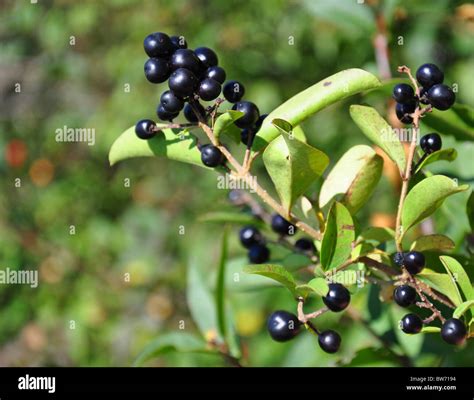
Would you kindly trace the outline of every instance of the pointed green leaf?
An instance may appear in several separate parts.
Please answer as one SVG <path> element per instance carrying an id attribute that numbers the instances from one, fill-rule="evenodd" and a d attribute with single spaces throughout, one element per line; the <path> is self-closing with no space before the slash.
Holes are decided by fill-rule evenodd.
<path id="1" fill-rule="evenodd" d="M 461 289 L 464 295 L 466 300 L 474 300 L 474 290 L 471 283 L 469 278 L 466 272 L 460 263 L 455 259 L 451 257 L 447 256 L 440 256 L 440 259 L 447 271 L 451 274 L 458 285 Z"/>
<path id="2" fill-rule="evenodd" d="M 299 296 L 295 288 L 296 287 L 296 283 L 292 275 L 283 267 L 279 265 L 271 264 L 256 264 L 244 267 L 243 272 L 250 274 L 255 274 L 267 277 L 276 281 L 280 283 L 284 286 L 288 288 L 295 298 Z"/>
<path id="3" fill-rule="evenodd" d="M 263 160 L 266 168 L 274 184 L 283 205 L 287 212 L 287 218 L 293 204 L 323 172 L 327 166 L 329 161 L 328 157 L 321 151 L 298 140 L 291 135 L 291 125 L 285 125 L 286 121 L 277 120 L 275 124 L 280 124 L 281 136 L 273 141 L 266 149 L 263 155 Z"/>
<path id="4" fill-rule="evenodd" d="M 415 250 L 421 252 L 428 250 L 440 251 L 451 250 L 455 248 L 455 243 L 451 239 L 446 236 L 438 234 L 429 235 L 418 237 L 412 244 L 409 250 Z"/>
<path id="5" fill-rule="evenodd" d="M 454 311 L 453 314 L 453 318 L 457 318 L 457 319 L 461 318 L 463 314 L 464 314 L 470 309 L 474 309 L 474 300 L 470 300 L 460 304 Z"/>
<path id="6" fill-rule="evenodd" d="M 328 284 L 325 278 L 314 278 L 306 284 L 296 286 L 296 290 L 304 297 L 312 293 L 316 294 L 320 296 L 325 296 L 328 294 L 329 288 Z"/>
<path id="7" fill-rule="evenodd" d="M 383 167 L 383 160 L 371 147 L 364 145 L 359 145 L 351 148 L 343 155 L 330 172 L 324 182 L 320 190 L 319 203 L 320 207 L 324 207 L 335 196 L 339 194 L 343 194 L 341 201 L 353 215 L 364 205 L 372 194 L 381 176 Z"/>
<path id="8" fill-rule="evenodd" d="M 225 279 L 225 270 L 227 258 L 228 249 L 227 238 L 227 229 L 224 229 L 221 246 L 221 255 L 219 263 L 219 267 L 217 272 L 217 276 L 215 292 L 216 313 L 216 317 L 219 330 L 220 333 L 223 338 L 226 338 L 227 334 L 226 307 Z"/>
<path id="9" fill-rule="evenodd" d="M 355 238 L 354 224 L 351 215 L 345 206 L 338 202 L 335 202 L 330 210 L 321 246 L 321 255 L 320 259 L 322 267 L 326 271 L 337 267 L 347 260 L 351 254 L 352 250 L 352 243 Z"/>
<path id="10" fill-rule="evenodd" d="M 379 114 L 374 108 L 360 105 L 352 105 L 350 108 L 350 114 L 353 120 L 367 137 L 378 146 L 396 163 L 400 170 L 400 171 L 404 173 L 406 168 L 406 158 L 404 149 L 397 135 L 389 124 Z"/>
<path id="11" fill-rule="evenodd" d="M 428 155 L 424 160 L 417 168 L 414 173 L 416 173 L 426 166 L 437 161 L 443 160 L 448 161 L 453 161 L 457 158 L 457 154 L 458 155 L 456 150 L 452 148 L 447 148 L 449 149 L 444 149 L 437 151 L 434 152 Z"/>
<path id="12" fill-rule="evenodd" d="M 232 138 L 236 143 L 240 143 L 240 134 L 241 130 L 233 123 L 244 115 L 242 111 L 228 110 L 217 118 L 214 125 L 214 135 L 218 140 L 222 134 L 226 134 Z"/>
<path id="13" fill-rule="evenodd" d="M 445 176 L 439 175 L 435 175 L 421 181 L 411 189 L 406 198 L 403 206 L 402 215 L 403 235 L 413 226 L 431 215 L 441 205 L 445 198 L 451 195 L 468 189 L 468 185 L 458 186 L 455 181 Z"/>
<path id="14" fill-rule="evenodd" d="M 373 75 L 361 69 L 349 69 L 337 73 L 321 81 L 292 97 L 269 114 L 269 115 L 264 121 L 261 128 L 254 141 L 253 150 L 257 151 L 262 149 L 278 136 L 278 131 L 271 123 L 274 119 L 279 118 L 288 121 L 292 126 L 296 126 L 317 112 L 328 106 L 346 98 L 363 91 L 375 88 L 381 85 L 380 81 Z"/>
<path id="15" fill-rule="evenodd" d="M 426 114 L 422 120 L 422 124 L 441 133 L 454 136 L 457 140 L 467 140 L 474 141 L 474 132 L 473 128 L 474 124 L 474 109 L 468 105 L 456 103 L 451 109 L 441 112 L 434 112 Z"/>
<path id="16" fill-rule="evenodd" d="M 426 268 L 416 276 L 431 287 L 448 297 L 453 303 L 453 304 L 458 305 L 462 303 L 462 300 L 460 296 L 456 285 L 453 279 L 447 274 L 437 273 Z"/>

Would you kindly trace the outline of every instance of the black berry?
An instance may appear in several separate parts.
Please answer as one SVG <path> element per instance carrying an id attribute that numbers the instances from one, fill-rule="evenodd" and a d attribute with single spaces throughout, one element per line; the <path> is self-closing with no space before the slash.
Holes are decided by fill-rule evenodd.
<path id="1" fill-rule="evenodd" d="M 156 132 L 155 133 L 154 128 L 156 128 L 156 123 L 153 121 L 148 119 L 144 119 L 139 121 L 138 121 L 135 127 L 135 132 L 137 136 L 141 139 L 149 139 L 155 136 Z"/>
<path id="2" fill-rule="evenodd" d="M 420 332 L 422 328 L 423 324 L 422 320 L 421 319 L 418 315 L 414 314 L 407 314 L 401 319 L 400 324 L 402 331 L 408 334 L 416 334 Z"/>
<path id="3" fill-rule="evenodd" d="M 442 148 L 442 140 L 439 134 L 435 133 L 430 133 L 432 134 L 427 134 L 420 138 L 420 146 L 424 152 L 429 154 L 439 150 Z"/>
<path id="4" fill-rule="evenodd" d="M 459 345 L 463 344 L 466 338 L 467 330 L 465 324 L 460 320 L 455 318 L 450 319 L 446 320 L 441 329 L 441 335 L 444 341 L 448 343 L 448 344 Z"/>
<path id="5" fill-rule="evenodd" d="M 168 79 L 170 75 L 170 71 L 169 64 L 167 60 L 162 58 L 150 58 L 145 62 L 144 66 L 144 70 L 147 80 L 155 84 L 164 82 Z"/>
<path id="6" fill-rule="evenodd" d="M 198 122 L 198 118 L 195 113 L 193 109 L 190 105 L 191 104 L 186 104 L 183 111 L 185 117 L 189 122 L 194 123 Z M 200 103 L 196 103 L 196 106 L 200 113 L 203 118 L 205 117 L 205 113 L 206 113 L 204 108 Z"/>
<path id="7" fill-rule="evenodd" d="M 404 265 L 404 253 L 402 252 L 398 252 L 394 254 L 393 258 L 394 264 L 400 267 Z"/>
<path id="8" fill-rule="evenodd" d="M 341 339 L 340 335 L 336 332 L 332 330 L 327 330 L 320 333 L 318 337 L 318 342 L 321 349 L 327 353 L 336 353 L 339 349 L 341 343 Z"/>
<path id="9" fill-rule="evenodd" d="M 171 36 L 170 39 L 172 43 L 174 50 L 181 49 L 186 49 L 187 47 L 187 43 L 184 36 Z"/>
<path id="10" fill-rule="evenodd" d="M 263 240 L 263 238 L 259 230 L 256 228 L 252 226 L 245 226 L 240 230 L 239 235 L 240 241 L 242 245 L 246 248 L 250 248 L 253 245 L 257 244 L 261 244 Z"/>
<path id="11" fill-rule="evenodd" d="M 267 328 L 269 333 L 273 340 L 280 342 L 288 341 L 292 339 L 298 335 L 300 331 L 301 324 L 296 315 L 282 310 L 273 312 L 268 319 L 267 324 Z"/>
<path id="12" fill-rule="evenodd" d="M 244 87 L 240 82 L 236 81 L 229 81 L 224 85 L 223 90 L 223 94 L 226 100 L 232 103 L 235 103 L 241 100 L 244 95 L 245 91 Z"/>
<path id="13" fill-rule="evenodd" d="M 218 148 L 210 144 L 201 147 L 201 160 L 203 164 L 209 167 L 216 167 L 223 164 L 225 160 L 224 156 Z"/>
<path id="14" fill-rule="evenodd" d="M 218 66 L 213 66 L 211 67 L 210 67 L 206 70 L 205 75 L 206 78 L 210 78 L 215 80 L 221 84 L 223 84 L 226 78 L 226 73 L 224 69 Z"/>
<path id="15" fill-rule="evenodd" d="M 298 250 L 304 252 L 314 252 L 315 248 L 314 244 L 312 240 L 307 238 L 299 238 L 295 243 L 294 247 Z"/>
<path id="16" fill-rule="evenodd" d="M 415 111 L 416 107 L 416 102 L 406 103 L 408 104 L 397 103 L 396 106 L 396 114 L 398 118 L 402 123 L 409 124 L 413 122 L 413 118 L 408 114 L 412 114 Z"/>
<path id="17" fill-rule="evenodd" d="M 426 99 L 427 89 L 423 88 L 421 88 L 420 91 L 420 103 L 424 104 L 425 105 L 429 104 L 429 102 L 427 98 Z"/>
<path id="18" fill-rule="evenodd" d="M 405 104 L 408 103 L 413 102 L 415 94 L 413 87 L 407 84 L 403 83 L 396 85 L 393 89 L 393 98 L 399 103 Z"/>
<path id="19" fill-rule="evenodd" d="M 271 226 L 274 232 L 278 233 L 281 235 L 289 235 L 291 236 L 295 234 L 297 229 L 295 225 L 294 225 L 278 214 L 273 214 L 271 222 Z"/>
<path id="20" fill-rule="evenodd" d="M 196 77 L 192 72 L 187 69 L 183 68 L 179 68 L 172 73 L 169 79 L 168 83 L 171 90 L 177 95 L 181 97 L 187 97 L 192 95 L 198 84 L 198 81 Z"/>
<path id="21" fill-rule="evenodd" d="M 419 252 L 415 251 L 411 251 L 407 253 L 406 253 L 404 257 L 404 265 L 410 274 L 414 275 L 420 272 L 425 266 L 425 258 L 423 254 Z"/>
<path id="22" fill-rule="evenodd" d="M 210 78 L 206 78 L 200 82 L 200 87 L 199 85 L 198 93 L 201 99 L 205 101 L 211 101 L 217 98 L 219 95 L 221 91 L 221 84 L 215 80 Z"/>
<path id="23" fill-rule="evenodd" d="M 442 83 L 444 79 L 444 74 L 437 66 L 433 64 L 427 63 L 419 67 L 416 73 L 416 78 L 419 83 L 425 88 L 429 88 L 436 84 Z"/>
<path id="24" fill-rule="evenodd" d="M 218 58 L 215 52 L 211 49 L 207 47 L 199 47 L 194 50 L 195 54 L 204 65 L 207 68 L 218 65 Z"/>
<path id="25" fill-rule="evenodd" d="M 245 113 L 243 116 L 235 121 L 235 125 L 241 128 L 248 128 L 253 126 L 257 121 L 259 117 L 259 111 L 257 107 L 254 103 L 247 101 L 242 101 L 235 103 L 232 109 L 238 111 Z"/>
<path id="26" fill-rule="evenodd" d="M 197 76 L 201 73 L 202 65 L 200 61 L 196 55 L 192 50 L 188 49 L 178 49 L 172 54 L 170 62 L 171 68 L 173 71 L 180 68 L 184 68 L 190 71 Z"/>
<path id="27" fill-rule="evenodd" d="M 436 84 L 429 89 L 426 96 L 431 105 L 437 109 L 442 110 L 446 110 L 450 108 L 454 104 L 455 100 L 455 94 L 449 86 L 442 84 Z"/>
<path id="28" fill-rule="evenodd" d="M 180 97 L 176 96 L 176 94 L 169 90 L 168 90 L 164 92 L 163 93 L 160 98 L 160 102 L 163 106 L 168 112 L 173 113 L 178 112 L 182 110 L 184 106 L 184 102 Z"/>
<path id="29" fill-rule="evenodd" d="M 146 54 L 150 57 L 163 57 L 167 56 L 171 53 L 173 49 L 173 45 L 171 40 L 167 34 L 159 32 L 150 34 L 144 38 L 144 47 Z"/>
<path id="30" fill-rule="evenodd" d="M 329 283 L 329 290 L 326 296 L 323 297 L 323 303 L 327 306 L 329 310 L 336 312 L 342 311 L 349 305 L 350 301 L 350 294 L 348 290 L 342 284 L 336 283 Z"/>
<path id="31" fill-rule="evenodd" d="M 248 255 L 249 260 L 251 263 L 258 264 L 264 263 L 268 261 L 270 257 L 270 252 L 268 248 L 264 245 L 262 244 L 254 244 L 249 248 Z"/>
<path id="32" fill-rule="evenodd" d="M 163 121 L 170 121 L 177 117 L 179 114 L 179 112 L 170 112 L 160 103 L 157 108 L 157 110 L 156 112 L 159 119 Z"/>
<path id="33" fill-rule="evenodd" d="M 416 291 L 413 287 L 406 285 L 401 285 L 403 286 L 398 286 L 394 291 L 393 296 L 395 301 L 399 306 L 403 307 L 407 307 L 415 303 L 416 299 Z"/>

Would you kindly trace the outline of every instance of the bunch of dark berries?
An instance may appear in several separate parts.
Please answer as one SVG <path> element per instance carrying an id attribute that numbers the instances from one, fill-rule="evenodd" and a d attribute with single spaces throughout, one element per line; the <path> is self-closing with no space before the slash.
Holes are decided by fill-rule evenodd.
<path id="1" fill-rule="evenodd" d="M 393 90 L 393 97 L 396 101 L 396 114 L 399 120 L 406 124 L 412 123 L 413 119 L 411 115 L 420 104 L 429 105 L 439 110 L 447 110 L 455 103 L 455 94 L 451 88 L 443 83 L 444 79 L 444 73 L 436 65 L 427 63 L 419 67 L 416 73 L 416 79 L 421 86 L 419 96 L 417 96 L 414 89 L 411 85 L 403 83 L 395 86 Z"/>

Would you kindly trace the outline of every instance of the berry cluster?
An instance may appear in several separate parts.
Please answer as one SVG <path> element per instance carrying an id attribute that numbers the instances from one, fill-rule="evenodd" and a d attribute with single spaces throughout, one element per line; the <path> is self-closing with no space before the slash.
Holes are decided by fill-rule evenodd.
<path id="1" fill-rule="evenodd" d="M 413 122 L 412 115 L 420 104 L 429 105 L 439 110 L 447 110 L 455 103 L 455 94 L 451 88 L 443 83 L 444 79 L 444 74 L 436 65 L 427 63 L 419 67 L 416 73 L 416 79 L 421 86 L 419 95 L 416 94 L 414 89 L 411 85 L 403 83 L 395 86 L 393 90 L 393 97 L 396 101 L 396 114 L 398 118 L 402 123 L 409 124 Z"/>

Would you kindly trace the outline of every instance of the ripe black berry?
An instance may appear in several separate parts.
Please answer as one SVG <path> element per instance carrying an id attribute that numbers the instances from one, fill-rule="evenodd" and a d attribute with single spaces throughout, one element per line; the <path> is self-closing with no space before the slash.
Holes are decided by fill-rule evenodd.
<path id="1" fill-rule="evenodd" d="M 273 214 L 271 222 L 271 226 L 274 232 L 278 233 L 281 235 L 289 235 L 291 236 L 295 234 L 297 229 L 295 225 L 294 225 L 278 214 Z"/>
<path id="2" fill-rule="evenodd" d="M 318 338 L 318 342 L 321 349 L 327 353 L 334 353 L 338 351 L 341 343 L 341 339 L 340 335 L 336 332 L 332 330 L 327 330 L 320 333 Z"/>
<path id="3" fill-rule="evenodd" d="M 168 90 L 164 92 L 163 93 L 160 98 L 160 103 L 161 103 L 167 112 L 173 113 L 178 112 L 182 110 L 184 106 L 184 102 L 180 97 L 176 96 L 176 94 L 169 90 Z"/>
<path id="4" fill-rule="evenodd" d="M 240 231 L 239 235 L 240 241 L 243 246 L 247 248 L 249 248 L 253 245 L 257 244 L 261 244 L 263 240 L 263 238 L 259 230 L 256 228 L 252 226 L 244 226 Z"/>
<path id="5" fill-rule="evenodd" d="M 198 122 L 198 118 L 195 113 L 193 109 L 190 105 L 191 104 L 186 104 L 183 111 L 185 117 L 189 122 L 194 123 Z M 201 115 L 204 119 L 206 113 L 204 108 L 200 103 L 196 103 L 196 106 L 200 112 Z"/>
<path id="6" fill-rule="evenodd" d="M 199 85 L 198 93 L 201 99 L 205 101 L 211 101 L 217 98 L 219 95 L 221 91 L 221 87 L 220 83 L 215 80 L 210 78 L 206 78 L 200 82 L 200 87 Z"/>
<path id="7" fill-rule="evenodd" d="M 466 338 L 467 330 L 465 324 L 460 320 L 455 318 L 450 319 L 446 320 L 441 329 L 441 335 L 444 341 L 448 343 L 448 344 L 459 345 L 463 344 Z"/>
<path id="8" fill-rule="evenodd" d="M 207 47 L 199 47 L 194 50 L 195 54 L 204 65 L 207 68 L 218 65 L 218 58 L 215 52 L 211 49 Z"/>
<path id="9" fill-rule="evenodd" d="M 135 127 L 135 132 L 137 136 L 141 139 L 149 139 L 155 136 L 156 132 L 153 130 L 156 126 L 156 123 L 153 121 L 148 119 L 145 119 L 138 121 Z"/>
<path id="10" fill-rule="evenodd" d="M 442 148 L 442 141 L 440 136 L 436 133 L 430 133 L 432 134 L 427 134 L 420 138 L 420 146 L 424 152 L 429 154 L 439 150 Z"/>
<path id="11" fill-rule="evenodd" d="M 180 68 L 184 68 L 190 71 L 197 76 L 199 75 L 202 69 L 202 65 L 201 62 L 193 51 L 189 49 L 177 49 L 173 54 L 170 61 L 171 69 L 174 71 Z"/>
<path id="12" fill-rule="evenodd" d="M 406 253 L 404 257 L 404 265 L 410 274 L 414 275 L 420 272 L 425 266 L 425 258 L 423 254 L 419 252 L 415 251 L 411 251 L 407 253 Z"/>
<path id="13" fill-rule="evenodd" d="M 240 128 L 248 128 L 253 126 L 257 121 L 259 117 L 259 111 L 257 107 L 254 103 L 247 101 L 242 101 L 235 103 L 232 109 L 238 111 L 245 113 L 241 118 L 238 119 L 233 123 Z"/>
<path id="14" fill-rule="evenodd" d="M 173 45 L 173 49 L 175 50 L 180 49 L 186 49 L 187 47 L 187 43 L 184 36 L 171 36 L 170 39 Z"/>
<path id="15" fill-rule="evenodd" d="M 404 104 L 400 103 L 396 103 L 396 114 L 398 118 L 402 123 L 409 124 L 413 122 L 413 118 L 408 114 L 412 114 L 415 111 L 416 107 L 416 102 L 415 102 Z"/>
<path id="16" fill-rule="evenodd" d="M 402 331 L 408 334 L 416 334 L 420 332 L 422 328 L 423 324 L 422 320 L 421 319 L 418 315 L 414 314 L 407 314 L 401 319 L 400 324 Z"/>
<path id="17" fill-rule="evenodd" d="M 169 79 L 168 83 L 171 90 L 177 95 L 181 97 L 187 97 L 192 95 L 198 84 L 198 81 L 196 77 L 192 72 L 187 69 L 183 68 L 179 68 L 172 73 Z"/>
<path id="18" fill-rule="evenodd" d="M 294 247 L 298 250 L 304 252 L 314 252 L 315 248 L 314 244 L 312 240 L 307 238 L 299 238 L 295 243 Z"/>
<path id="19" fill-rule="evenodd" d="M 393 98 L 399 103 L 405 104 L 408 103 L 413 102 L 415 93 L 414 94 L 414 89 L 410 85 L 402 83 L 397 85 L 393 88 Z"/>
<path id="20" fill-rule="evenodd" d="M 145 62 L 144 66 L 144 70 L 147 80 L 155 84 L 164 82 L 168 79 L 170 75 L 170 71 L 169 64 L 167 60 L 162 58 L 150 58 Z"/>
<path id="21" fill-rule="evenodd" d="M 284 342 L 292 339 L 297 336 L 300 332 L 301 324 L 296 315 L 282 310 L 278 310 L 271 314 L 267 322 L 267 328 L 269 333 L 273 340 L 280 342 Z"/>
<path id="22" fill-rule="evenodd" d="M 329 283 L 329 290 L 326 296 L 323 297 L 323 301 L 326 306 L 332 311 L 337 312 L 344 310 L 348 306 L 350 302 L 350 294 L 348 290 L 342 284 L 336 283 Z"/>
<path id="23" fill-rule="evenodd" d="M 216 147 L 210 144 L 204 146 L 200 149 L 201 151 L 201 160 L 203 164 L 209 167 L 215 167 L 224 163 L 225 159 L 223 155 L 220 150 Z"/>
<path id="24" fill-rule="evenodd" d="M 264 245 L 260 244 L 254 244 L 249 248 L 248 255 L 249 260 L 251 263 L 258 264 L 264 263 L 268 261 L 270 257 L 270 252 L 268 248 Z"/>
<path id="25" fill-rule="evenodd" d="M 394 264 L 400 267 L 404 265 L 404 253 L 402 252 L 396 252 L 393 257 Z"/>
<path id="26" fill-rule="evenodd" d="M 144 42 L 144 47 L 146 54 L 150 57 L 163 57 L 167 56 L 171 53 L 173 49 L 173 45 L 171 40 L 167 34 L 159 32 L 155 32 L 157 33 L 152 33 L 145 37 Z"/>
<path id="27" fill-rule="evenodd" d="M 232 103 L 235 103 L 241 100 L 244 95 L 245 91 L 244 87 L 240 82 L 236 81 L 229 81 L 224 85 L 223 90 L 223 94 L 226 100 Z"/>
<path id="28" fill-rule="evenodd" d="M 252 146 L 254 138 L 256 134 L 255 129 L 253 128 L 246 128 L 241 131 L 241 140 L 244 145 L 248 145 L 250 147 Z"/>
<path id="29" fill-rule="evenodd" d="M 416 73 L 416 78 L 419 83 L 425 88 L 429 88 L 436 84 L 442 83 L 444 79 L 444 74 L 436 65 L 427 63 L 419 67 Z"/>
<path id="30" fill-rule="evenodd" d="M 179 115 L 179 111 L 177 112 L 170 112 L 160 103 L 157 108 L 157 110 L 156 112 L 159 119 L 163 121 L 170 121 L 177 117 Z"/>
<path id="31" fill-rule="evenodd" d="M 450 108 L 454 104 L 455 100 L 455 94 L 449 86 L 442 84 L 436 84 L 429 89 L 426 96 L 431 105 L 437 109 L 442 110 L 446 110 Z"/>
<path id="32" fill-rule="evenodd" d="M 206 70 L 205 75 L 206 78 L 210 78 L 215 80 L 221 84 L 223 84 L 226 78 L 226 73 L 224 69 L 218 66 L 213 66 L 211 67 L 210 67 Z"/>
<path id="33" fill-rule="evenodd" d="M 401 285 L 403 286 L 398 286 L 394 291 L 393 296 L 395 301 L 399 306 L 403 307 L 407 307 L 415 303 L 416 299 L 416 291 L 413 287 L 406 285 Z"/>

